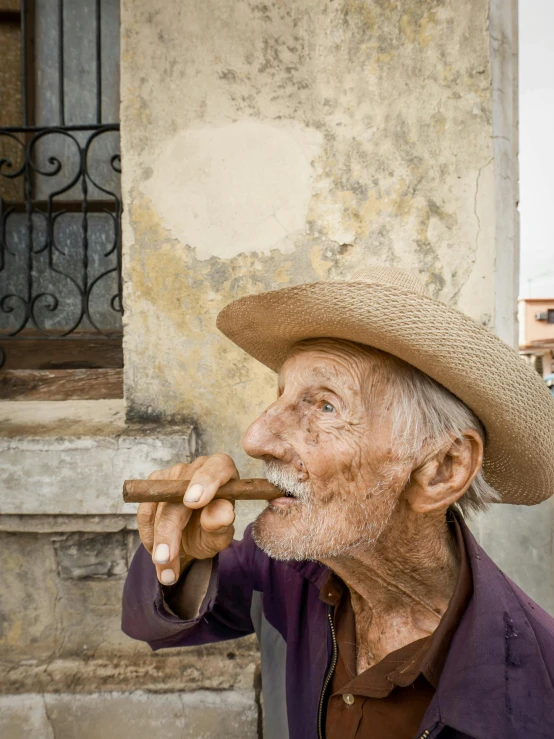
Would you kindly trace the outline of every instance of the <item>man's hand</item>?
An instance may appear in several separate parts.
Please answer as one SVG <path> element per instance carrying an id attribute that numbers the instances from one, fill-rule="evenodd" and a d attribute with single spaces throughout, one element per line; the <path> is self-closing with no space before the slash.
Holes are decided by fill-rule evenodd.
<path id="1" fill-rule="evenodd" d="M 146 549 L 152 554 L 159 581 L 165 585 L 172 585 L 193 560 L 211 558 L 230 544 L 233 538 L 235 513 L 233 503 L 224 499 L 212 500 L 218 488 L 233 479 L 237 479 L 239 475 L 233 460 L 225 454 L 218 454 L 208 457 L 200 457 L 191 464 L 178 464 L 170 468 L 154 472 L 148 478 L 169 480 L 191 479 L 182 504 L 164 503 L 141 503 L 138 508 L 137 519 L 140 538 Z"/>

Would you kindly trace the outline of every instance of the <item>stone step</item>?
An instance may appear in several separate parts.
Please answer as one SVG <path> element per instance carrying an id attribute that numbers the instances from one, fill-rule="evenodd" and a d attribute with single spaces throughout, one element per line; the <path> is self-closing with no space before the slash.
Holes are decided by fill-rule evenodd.
<path id="1" fill-rule="evenodd" d="M 97 401 L 28 401 L 0 402 L 0 516 L 11 515 L 85 516 L 133 514 L 137 505 L 123 503 L 121 495 L 123 479 L 146 477 L 152 470 L 167 467 L 178 462 L 191 462 L 196 452 L 196 434 L 191 424 L 126 423 L 124 400 L 102 400 Z"/>
<path id="2" fill-rule="evenodd" d="M 0 736 L 10 739 L 27 739 L 32 736 L 41 739 L 98 739 L 129 737 L 136 739 L 151 739 L 158 736 L 167 739 L 198 739 L 202 737 L 224 737 L 228 739 L 255 739 L 258 735 L 258 706 L 254 691 L 195 691 L 188 693 L 154 693 L 134 691 L 108 693 L 34 693 L 0 696 Z"/>

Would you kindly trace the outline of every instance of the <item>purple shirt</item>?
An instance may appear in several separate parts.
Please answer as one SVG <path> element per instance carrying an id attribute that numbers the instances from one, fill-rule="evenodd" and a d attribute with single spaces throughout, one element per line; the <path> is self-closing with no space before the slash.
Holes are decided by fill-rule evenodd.
<path id="1" fill-rule="evenodd" d="M 196 619 L 181 620 L 166 607 L 150 554 L 141 546 L 134 557 L 124 589 L 122 628 L 127 635 L 148 642 L 152 649 L 205 644 L 238 637 L 256 632 L 260 644 L 264 698 L 264 738 L 272 739 L 317 739 L 324 736 L 325 697 L 323 690 L 333 657 L 332 608 L 318 597 L 330 570 L 316 562 L 280 562 L 269 558 L 254 544 L 249 527 L 242 541 L 234 543 L 214 559 L 209 586 Z M 473 593 L 454 633 L 437 689 L 415 737 L 449 739 L 554 739 L 554 620 L 502 573 L 476 542 L 464 522 L 460 521 L 473 579 Z"/>

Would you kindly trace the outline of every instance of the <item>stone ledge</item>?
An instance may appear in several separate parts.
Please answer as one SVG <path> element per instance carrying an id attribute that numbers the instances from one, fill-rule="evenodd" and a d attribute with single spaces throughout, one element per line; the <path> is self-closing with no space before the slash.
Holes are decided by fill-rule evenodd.
<path id="1" fill-rule="evenodd" d="M 78 693 L 131 690 L 145 690 L 156 693 L 204 690 L 254 690 L 259 654 L 255 637 L 250 637 L 209 646 L 194 648 L 185 648 L 135 656 L 107 655 L 85 659 L 74 657 L 60 658 L 44 661 L 29 658 L 18 661 L 4 659 L 0 661 L 0 694 L 69 692 Z"/>
<path id="2" fill-rule="evenodd" d="M 186 436 L 189 441 L 191 455 L 196 454 L 196 437 L 191 423 L 176 424 L 172 423 L 136 422 L 127 423 L 125 415 L 125 401 L 121 399 L 111 400 L 29 401 L 0 401 L 0 439 L 4 445 L 9 445 L 8 438 L 17 439 L 16 444 L 21 443 L 21 439 L 54 437 L 61 439 L 67 438 L 108 437 L 115 439 L 122 437 L 172 436 L 179 434 Z"/>
<path id="3" fill-rule="evenodd" d="M 9 695 L 0 695 L 0 736 L 12 739 L 27 739 L 33 737 L 44 739 L 113 739 L 131 736 L 135 739 L 151 739 L 158 736 L 167 739 L 218 739 L 255 739 L 258 735 L 258 707 L 254 691 L 243 692 L 227 691 L 197 691 L 190 693 L 153 694 L 141 691 L 127 692 L 87 693 L 76 695 L 72 693 Z"/>
<path id="4" fill-rule="evenodd" d="M 0 403 L 0 472 L 5 492 L 0 497 L 0 515 L 92 516 L 134 514 L 137 505 L 123 503 L 121 497 L 123 479 L 145 477 L 153 470 L 193 460 L 196 450 L 196 437 L 192 425 L 126 424 L 124 401 L 7 402 Z"/>
<path id="5" fill-rule="evenodd" d="M 0 401 L 0 437 L 9 437 L 87 435 L 110 435 L 120 433 L 125 427 L 125 405 L 123 400 L 100 400 L 92 401 Z"/>
<path id="6" fill-rule="evenodd" d="M 40 534 L 81 532 L 100 533 L 114 533 L 126 530 L 137 530 L 137 522 L 135 514 L 110 515 L 19 515 L 15 514 L 5 515 L 0 514 L 0 532 L 13 533 L 36 533 Z"/>

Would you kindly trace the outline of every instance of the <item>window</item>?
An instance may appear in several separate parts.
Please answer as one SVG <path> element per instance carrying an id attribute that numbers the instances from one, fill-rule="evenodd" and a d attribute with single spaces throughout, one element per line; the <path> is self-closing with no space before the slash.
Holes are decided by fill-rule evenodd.
<path id="1" fill-rule="evenodd" d="M 119 0 L 0 0 L 0 96 L 5 103 L 0 109 L 0 360 L 4 382 L 0 386 L 4 397 L 12 391 L 21 396 L 24 369 L 34 389 L 40 381 L 40 371 L 51 371 L 45 381 L 53 388 L 52 371 L 58 371 L 55 397 L 121 397 L 122 338 L 121 319 L 121 212 L 119 134 Z M 83 383 L 83 370 L 111 370 L 90 373 Z M 21 372 L 16 383 L 10 373 Z"/>

